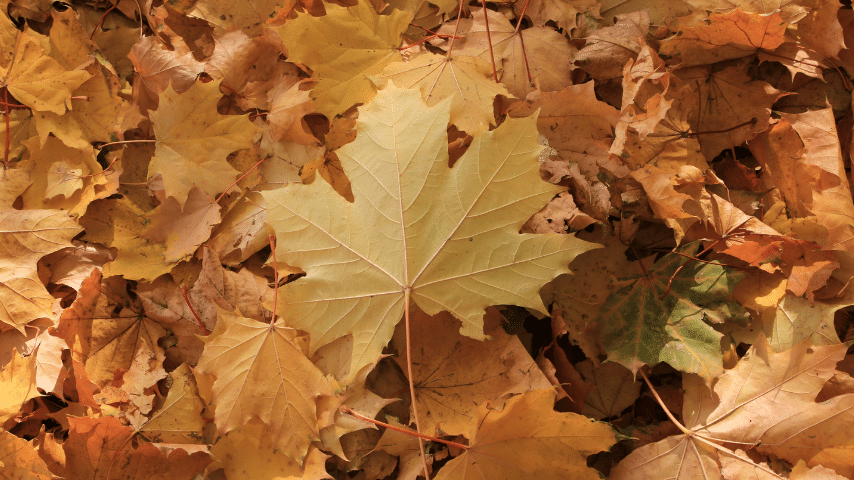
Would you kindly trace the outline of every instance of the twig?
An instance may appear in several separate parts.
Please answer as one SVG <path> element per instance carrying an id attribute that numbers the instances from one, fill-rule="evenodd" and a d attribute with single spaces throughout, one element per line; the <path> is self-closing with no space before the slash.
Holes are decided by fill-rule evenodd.
<path id="1" fill-rule="evenodd" d="M 198 325 L 203 331 L 206 336 L 210 335 L 210 331 L 206 327 L 197 313 L 193 307 L 188 297 L 186 286 L 185 284 L 181 284 L 181 291 L 184 299 L 191 312 L 195 318 Z"/>
<path id="2" fill-rule="evenodd" d="M 430 436 L 395 426 L 361 415 L 345 405 L 341 405 L 340 410 L 362 420 L 411 436 L 421 439 L 440 443 L 467 451 L 472 447 L 458 443 Z"/>

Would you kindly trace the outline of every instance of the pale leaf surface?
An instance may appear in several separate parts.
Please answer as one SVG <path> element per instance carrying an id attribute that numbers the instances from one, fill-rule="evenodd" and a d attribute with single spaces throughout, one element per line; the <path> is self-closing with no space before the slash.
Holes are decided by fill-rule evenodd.
<path id="1" fill-rule="evenodd" d="M 405 291 L 411 290 L 411 297 L 428 315 L 448 310 L 462 321 L 461 334 L 481 339 L 483 308 L 493 304 L 511 304 L 544 310 L 536 291 L 579 254 L 592 246 L 571 236 L 518 234 L 520 226 L 560 189 L 539 180 L 537 158 L 539 151 L 535 119 L 510 119 L 496 130 L 475 138 L 470 148 L 452 169 L 448 169 L 446 127 L 449 116 L 449 103 L 426 107 L 418 91 L 388 87 L 360 113 L 357 139 L 337 152 L 352 185 L 355 202 L 349 203 L 337 196 L 325 182 L 290 186 L 274 192 L 263 192 L 268 208 L 268 218 L 278 237 L 278 261 L 304 269 L 308 277 L 287 285 L 280 297 L 280 312 L 292 326 L 310 332 L 313 349 L 351 333 L 355 339 L 351 375 L 377 359 L 403 314 Z M 347 280 L 358 274 L 358 283 Z"/>

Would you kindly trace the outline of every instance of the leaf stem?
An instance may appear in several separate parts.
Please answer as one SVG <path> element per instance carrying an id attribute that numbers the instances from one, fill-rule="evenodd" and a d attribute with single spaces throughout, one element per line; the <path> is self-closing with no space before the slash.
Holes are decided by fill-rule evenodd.
<path id="1" fill-rule="evenodd" d="M 405 320 L 406 353 L 407 359 L 407 372 L 414 422 L 415 422 L 424 473 L 426 480 L 430 479 L 423 439 L 420 427 L 420 422 L 418 413 L 412 368 L 411 341 L 410 314 L 411 287 L 407 286 L 404 290 Z"/>
<path id="2" fill-rule="evenodd" d="M 346 405 L 342 405 L 340 408 L 342 411 L 362 420 L 390 429 L 397 432 L 422 439 L 445 444 L 446 445 L 464 450 L 469 450 L 470 446 L 447 440 L 422 434 L 392 425 L 367 417 L 356 412 Z"/>
<path id="3" fill-rule="evenodd" d="M 491 37 L 491 33 L 489 27 L 488 15 L 486 4 L 486 0 L 482 0 L 482 5 L 484 16 L 485 26 L 489 48 L 490 56 L 493 72 L 494 81 L 497 83 L 499 82 L 497 75 L 497 71 L 495 61 L 492 42 Z"/>
<path id="4" fill-rule="evenodd" d="M 231 184 L 216 200 L 215 203 L 219 203 L 229 191 L 232 188 L 245 178 L 254 170 L 258 167 L 270 157 L 265 157 L 248 170 Z"/>
<path id="5" fill-rule="evenodd" d="M 153 139 L 140 139 L 138 140 L 125 140 L 107 143 L 106 143 L 96 148 L 100 150 L 105 147 L 115 145 L 134 143 L 156 143 L 157 140 Z"/>
<path id="6" fill-rule="evenodd" d="M 182 283 L 181 288 L 182 295 L 186 303 L 194 317 L 198 325 L 203 331 L 206 336 L 210 335 L 210 331 L 206 327 L 192 305 L 188 297 L 186 285 Z"/>
<path id="7" fill-rule="evenodd" d="M 4 88 L 4 101 L 5 109 L 4 107 L 5 127 L 5 137 L 4 162 L 4 168 L 8 169 L 9 159 L 10 146 L 11 142 L 10 127 L 10 116 L 8 98 L 8 88 Z"/>
<path id="8" fill-rule="evenodd" d="M 271 248 L 271 254 L 273 258 L 274 278 L 274 294 L 272 318 L 270 323 L 271 327 L 276 321 L 278 297 L 279 281 L 278 264 L 276 254 L 276 236 L 273 234 L 269 234 L 269 240 Z"/>

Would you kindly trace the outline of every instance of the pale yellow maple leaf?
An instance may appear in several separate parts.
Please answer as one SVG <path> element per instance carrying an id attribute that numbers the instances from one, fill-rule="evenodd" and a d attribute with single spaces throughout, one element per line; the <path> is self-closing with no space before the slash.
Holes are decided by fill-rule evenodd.
<path id="1" fill-rule="evenodd" d="M 279 312 L 290 325 L 311 333 L 312 350 L 348 334 L 354 335 L 351 377 L 364 366 L 376 362 L 411 299 L 430 315 L 447 309 L 462 321 L 461 334 L 482 340 L 483 308 L 495 304 L 514 304 L 544 311 L 537 291 L 546 282 L 565 269 L 570 259 L 594 246 L 570 236 L 517 234 L 523 223 L 561 189 L 539 179 L 536 119 L 509 119 L 497 129 L 476 137 L 466 154 L 449 170 L 446 129 L 449 117 L 449 101 L 427 108 L 419 91 L 388 87 L 360 111 L 356 140 L 337 151 L 352 186 L 355 200 L 352 204 L 337 196 L 327 183 L 318 181 L 310 185 L 293 185 L 271 192 L 262 192 L 268 207 L 268 220 L 277 235 L 278 262 L 303 269 L 308 274 L 280 291 Z"/>
<path id="2" fill-rule="evenodd" d="M 92 76 L 83 70 L 68 70 L 48 55 L 45 49 L 46 38 L 27 29 L 17 34 L 13 59 L 8 67 L 0 67 L 0 86 L 8 88 L 9 94 L 34 111 L 48 111 L 61 115 L 72 108 L 71 93 Z"/>
<path id="3" fill-rule="evenodd" d="M 313 69 L 313 77 L 320 81 L 312 92 L 316 111 L 325 115 L 330 119 L 357 103 L 366 103 L 375 95 L 376 87 L 367 77 L 381 74 L 385 66 L 401 58 L 398 48 L 401 41 L 401 35 L 405 31 L 412 16 L 411 12 L 394 10 L 390 15 L 378 15 L 369 2 L 363 1 L 354 6 L 346 8 L 333 4 L 326 5 L 327 15 L 323 17 L 315 17 L 307 13 L 299 14 L 297 18 L 276 29 L 287 50 L 289 61 L 305 65 Z"/>
<path id="4" fill-rule="evenodd" d="M 616 442 L 615 433 L 606 423 L 592 421 L 587 417 L 572 413 L 558 413 L 553 410 L 555 393 L 553 389 L 530 391 L 509 399 L 500 412 L 484 403 L 478 407 L 476 418 L 472 419 L 471 430 L 475 432 L 468 449 L 463 454 L 447 463 L 434 479 L 439 480 L 473 480 L 487 478 L 493 480 L 563 480 L 569 478 L 580 480 L 595 480 L 601 478 L 599 472 L 587 466 L 586 459 L 588 455 L 608 449 Z"/>
<path id="5" fill-rule="evenodd" d="M 286 327 L 281 319 L 269 324 L 246 318 L 234 313 L 220 311 L 218 322 L 213 334 L 205 338 L 206 346 L 197 367 L 198 372 L 217 376 L 213 386 L 213 403 L 216 407 L 215 422 L 219 433 L 224 434 L 241 428 L 255 416 L 270 427 L 273 445 L 290 458 L 301 459 L 306 453 L 312 441 L 318 438 L 315 397 L 322 394 L 330 395 L 321 373 L 306 356 L 297 338 L 297 331 Z"/>
<path id="6" fill-rule="evenodd" d="M 161 95 L 158 109 L 150 114 L 157 142 L 154 156 L 149 165 L 149 178 L 157 173 L 162 175 L 166 195 L 175 197 L 181 205 L 186 201 L 189 192 L 194 184 L 210 196 L 214 197 L 230 186 L 239 174 L 225 159 L 233 152 L 251 147 L 256 128 L 248 119 L 248 115 L 238 116 L 226 116 L 218 114 L 216 107 L 221 95 L 218 81 L 207 83 L 197 82 L 185 92 L 180 94 L 174 91 L 171 86 Z"/>
<path id="7" fill-rule="evenodd" d="M 416 87 L 420 90 L 427 105 L 432 106 L 451 97 L 450 123 L 469 134 L 476 135 L 486 132 L 495 121 L 493 101 L 497 95 L 511 96 L 504 86 L 493 81 L 491 66 L 481 59 L 473 57 L 458 57 L 450 58 L 430 53 L 425 53 L 406 63 L 398 62 L 388 65 L 378 79 L 378 86 L 382 87 L 392 80 L 398 87 L 409 88 Z"/>
<path id="8" fill-rule="evenodd" d="M 81 231 L 81 227 L 68 216 L 66 212 L 58 210 L 19 210 L 9 209 L 0 211 L 0 242 L 4 246 L 0 253 L 0 324 L 0 330 L 15 329 L 24 334 L 27 323 L 40 318 L 54 318 L 53 310 L 57 301 L 49 293 L 37 275 L 37 263 L 41 257 L 73 244 L 69 241 Z"/>
<path id="9" fill-rule="evenodd" d="M 844 357 L 847 348 L 845 344 L 817 346 L 806 340 L 783 352 L 774 352 L 761 333 L 751 348 L 733 369 L 727 371 L 717 379 L 711 392 L 698 376 L 683 374 L 685 393 L 683 410 L 684 434 L 673 436 L 635 450 L 611 471 L 611 479 L 616 480 L 653 477 L 679 479 L 698 478 L 719 479 L 736 477 L 726 476 L 727 470 L 736 471 L 735 462 L 743 464 L 738 469 L 752 471 L 759 478 L 775 479 L 784 478 L 766 466 L 756 463 L 748 457 L 730 449 L 733 445 L 745 450 L 755 447 L 762 453 L 769 453 L 793 463 L 803 460 L 809 466 L 823 465 L 845 475 L 854 474 L 854 464 L 851 460 L 850 430 L 854 424 L 854 394 L 839 395 L 819 404 L 814 401 L 825 382 L 833 375 L 836 364 Z"/>

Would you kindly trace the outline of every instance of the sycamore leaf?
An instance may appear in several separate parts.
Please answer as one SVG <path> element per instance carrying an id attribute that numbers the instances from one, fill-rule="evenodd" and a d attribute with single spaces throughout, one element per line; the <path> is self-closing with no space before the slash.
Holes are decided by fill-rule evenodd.
<path id="1" fill-rule="evenodd" d="M 721 335 L 706 323 L 722 323 L 727 317 L 728 310 L 742 311 L 740 307 L 729 299 L 733 287 L 743 278 L 743 274 L 722 265 L 690 261 L 684 256 L 696 253 L 696 244 L 690 244 L 678 250 L 682 255 L 671 253 L 656 262 L 650 270 L 617 279 L 609 297 L 600 310 L 599 325 L 603 332 L 602 341 L 607 348 L 610 360 L 620 363 L 635 373 L 644 364 L 654 365 L 663 361 L 680 371 L 695 373 L 710 381 L 722 372 L 720 341 Z"/>
<path id="2" fill-rule="evenodd" d="M 179 94 L 170 86 L 160 97 L 160 106 L 150 116 L 157 141 L 155 154 L 149 165 L 149 178 L 158 172 L 162 175 L 166 195 L 175 197 L 182 206 L 194 184 L 213 198 L 230 186 L 239 173 L 225 160 L 230 153 L 251 147 L 256 128 L 245 116 L 224 116 L 217 113 L 216 106 L 221 96 L 219 89 L 219 81 L 207 83 L 197 82 L 184 93 Z"/>
<path id="3" fill-rule="evenodd" d="M 481 340 L 483 308 L 495 304 L 510 304 L 545 310 L 536 291 L 579 254 L 593 246 L 572 236 L 517 234 L 521 225 L 560 189 L 539 180 L 537 158 L 539 151 L 535 118 L 509 119 L 497 129 L 477 137 L 451 170 L 448 166 L 446 128 L 449 117 L 449 102 L 427 108 L 418 91 L 388 87 L 360 112 L 356 140 L 337 151 L 352 185 L 355 202 L 349 203 L 337 196 L 326 182 L 289 186 L 280 190 L 262 193 L 268 206 L 268 220 L 277 234 L 278 261 L 304 269 L 308 275 L 281 290 L 280 311 L 290 325 L 311 333 L 312 350 L 350 333 L 355 337 L 351 374 L 376 361 L 402 315 L 409 297 L 429 315 L 448 310 L 462 321 L 461 334 Z M 360 281 L 349 281 L 356 274 Z"/>
<path id="4" fill-rule="evenodd" d="M 410 12 L 395 10 L 389 15 L 379 15 L 369 1 L 360 1 L 356 6 L 346 8 L 333 4 L 326 5 L 327 15 L 319 18 L 306 13 L 300 14 L 277 29 L 288 54 L 289 61 L 309 66 L 319 82 L 312 92 L 315 110 L 327 116 L 330 120 L 355 104 L 366 103 L 374 96 L 376 89 L 368 77 L 380 74 L 385 66 L 401 58 L 397 48 L 412 16 Z"/>
<path id="5" fill-rule="evenodd" d="M 471 428 L 476 431 L 469 450 L 446 464 L 435 478 L 439 480 L 471 480 L 487 478 L 493 480 L 562 480 L 568 478 L 583 480 L 600 478 L 598 471 L 587 466 L 586 456 L 607 449 L 616 442 L 614 432 L 607 424 L 592 421 L 586 417 L 572 413 L 558 413 L 552 410 L 555 394 L 552 389 L 530 391 L 510 399 L 501 411 L 491 410 L 487 404 L 482 404 L 477 411 L 477 418 L 473 419 Z"/>
<path id="6" fill-rule="evenodd" d="M 511 96 L 504 86 L 493 81 L 491 67 L 481 59 L 473 57 L 458 57 L 450 58 L 429 53 L 425 53 L 406 63 L 399 62 L 388 65 L 379 79 L 378 85 L 382 87 L 390 80 L 396 85 L 406 88 L 417 87 L 421 92 L 428 106 L 433 106 L 447 98 L 451 98 L 450 123 L 469 134 L 476 135 L 486 132 L 495 121 L 493 102 L 497 95 Z"/>
<path id="7" fill-rule="evenodd" d="M 319 436 L 316 421 L 315 396 L 327 394 L 321 371 L 312 364 L 298 345 L 296 330 L 285 327 L 282 320 L 267 324 L 231 313 L 220 311 L 217 327 L 211 336 L 205 338 L 206 346 L 197 368 L 199 372 L 217 376 L 213 386 L 213 402 L 216 407 L 215 420 L 219 434 L 223 434 L 240 428 L 256 416 L 270 427 L 273 444 L 289 458 L 300 459 L 305 455 L 311 442 Z"/>
<path id="8" fill-rule="evenodd" d="M 543 374 L 515 335 L 508 335 L 501 326 L 499 313 L 491 307 L 486 313 L 484 333 L 491 339 L 483 341 L 463 337 L 453 331 L 458 329 L 459 322 L 445 311 L 431 318 L 418 309 L 411 315 L 413 377 L 420 416 L 422 431 L 434 434 L 437 429 L 447 435 L 464 435 L 470 438 L 474 432 L 470 430 L 474 414 L 474 405 L 489 401 L 495 401 L 507 395 L 522 393 L 529 390 L 550 388 L 550 382 Z M 405 329 L 399 324 L 391 343 L 401 353 L 395 359 L 406 372 Z M 494 358 L 498 361 L 483 362 L 484 358 Z"/>

